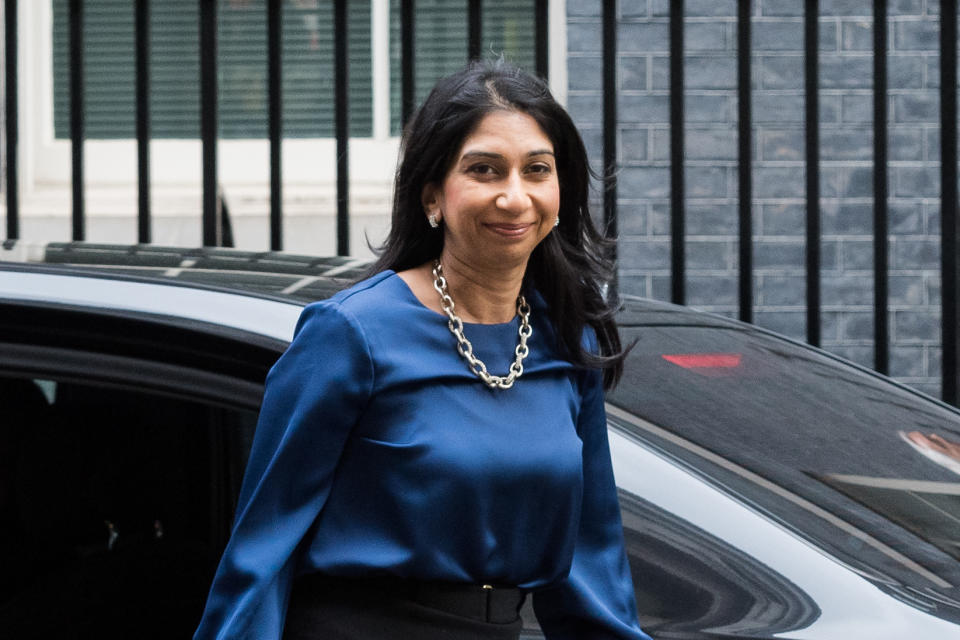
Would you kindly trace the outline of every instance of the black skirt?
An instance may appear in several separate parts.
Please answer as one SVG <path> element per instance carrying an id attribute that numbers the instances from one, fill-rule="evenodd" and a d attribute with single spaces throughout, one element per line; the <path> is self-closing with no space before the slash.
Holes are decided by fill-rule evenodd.
<path id="1" fill-rule="evenodd" d="M 515 587 L 508 587 L 386 579 L 343 579 L 316 575 L 301 577 L 294 583 L 284 629 L 283 640 L 365 640 L 369 639 L 446 640 L 517 640 L 522 627 L 519 611 L 526 595 Z"/>

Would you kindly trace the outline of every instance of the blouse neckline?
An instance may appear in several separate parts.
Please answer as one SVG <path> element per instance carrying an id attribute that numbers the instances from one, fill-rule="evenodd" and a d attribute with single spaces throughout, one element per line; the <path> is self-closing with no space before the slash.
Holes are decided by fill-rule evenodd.
<path id="1" fill-rule="evenodd" d="M 417 297 L 407 283 L 392 269 L 388 269 L 386 272 L 390 278 L 395 279 L 402 291 L 404 296 L 417 307 L 421 309 L 445 324 L 448 320 L 447 316 L 428 307 Z M 497 328 L 515 328 L 519 319 L 516 315 L 511 320 L 503 323 L 478 323 L 463 321 L 464 327 L 479 328 L 486 328 L 493 331 Z"/>

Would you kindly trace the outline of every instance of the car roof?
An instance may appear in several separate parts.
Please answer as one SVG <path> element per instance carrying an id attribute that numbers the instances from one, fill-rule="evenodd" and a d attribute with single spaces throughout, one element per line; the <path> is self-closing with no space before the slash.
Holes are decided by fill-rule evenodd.
<path id="1" fill-rule="evenodd" d="M 139 244 L 131 245 L 78 242 L 36 242 L 9 240 L 0 245 L 0 269 L 108 277 L 115 280 L 142 281 L 225 291 L 243 295 L 262 297 L 299 305 L 326 298 L 364 276 L 372 263 L 370 259 L 339 256 L 325 257 L 270 251 L 259 252 L 217 247 L 188 248 Z M 739 322 L 673 304 L 625 295 L 617 321 L 622 325 L 656 325 L 739 326 Z"/>
<path id="2" fill-rule="evenodd" d="M 280 252 L 257 252 L 215 247 L 192 248 L 149 245 L 124 245 L 81 242 L 52 242 L 46 243 L 7 241 L 0 248 L 0 268 L 27 270 L 36 272 L 81 274 L 106 276 L 117 280 L 161 282 L 165 284 L 226 291 L 237 294 L 268 298 L 301 306 L 315 300 L 323 299 L 362 276 L 370 260 L 336 256 L 330 257 L 305 256 Z"/>

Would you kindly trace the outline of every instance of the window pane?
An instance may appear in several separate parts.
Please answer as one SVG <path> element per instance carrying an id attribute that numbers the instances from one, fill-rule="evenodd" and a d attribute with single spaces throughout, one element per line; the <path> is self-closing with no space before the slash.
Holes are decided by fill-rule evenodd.
<path id="1" fill-rule="evenodd" d="M 225 543 L 256 418 L 255 411 L 214 406 L 158 394 L 65 381 L 35 380 L 0 376 L 0 400 L 6 414 L 0 424 L 0 567 L 0 627 L 7 637 L 185 638 L 194 631 L 219 557 Z"/>
<path id="2" fill-rule="evenodd" d="M 289 137 L 334 137 L 333 3 L 328 0 L 297 0 L 284 5 L 283 28 L 283 72 L 284 136 Z M 372 96 L 371 9 L 369 0 L 349 0 L 348 4 L 348 71 L 349 93 L 349 128 L 351 136 L 372 136 Z M 266 82 L 264 82 L 263 123 L 266 128 Z M 264 53 L 264 77 L 266 81 L 266 58 Z"/>
<path id="3" fill-rule="evenodd" d="M 87 0 L 84 11 L 86 137 L 91 138 L 131 138 L 135 136 L 135 80 L 133 6 L 128 0 Z M 333 3 L 316 0 L 296 0 L 283 5 L 283 93 L 284 135 L 288 137 L 333 137 Z M 153 138 L 199 138 L 199 42 L 197 0 L 168 0 L 151 3 L 151 131 Z M 221 1 L 219 8 L 219 131 L 223 138 L 261 138 L 267 136 L 267 57 L 266 6 L 265 0 Z M 369 0 L 355 0 L 348 3 L 350 133 L 355 136 L 372 135 L 371 20 Z M 69 17 L 67 0 L 54 0 L 53 24 L 55 133 L 57 138 L 69 138 Z"/>
<path id="4" fill-rule="evenodd" d="M 426 97 L 436 80 L 461 68 L 468 60 L 468 21 L 466 0 L 457 3 L 441 0 L 418 0 L 415 5 L 415 102 L 419 105 Z M 482 53 L 485 58 L 496 58 L 500 56 L 532 72 L 535 65 L 534 39 L 535 33 L 533 0 L 484 0 L 482 7 Z M 400 27 L 400 0 L 391 0 L 391 131 L 398 136 L 400 129 L 401 90 L 400 67 L 401 36 Z"/>

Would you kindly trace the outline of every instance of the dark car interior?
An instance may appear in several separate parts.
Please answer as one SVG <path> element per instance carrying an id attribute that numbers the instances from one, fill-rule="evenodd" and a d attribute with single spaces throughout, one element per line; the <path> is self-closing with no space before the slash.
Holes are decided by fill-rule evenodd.
<path id="1" fill-rule="evenodd" d="M 197 623 L 215 565 L 227 537 L 226 531 L 241 476 L 244 441 L 252 435 L 256 413 L 221 407 L 139 391 L 76 382 L 0 377 L 0 474 L 0 581 L 0 638 L 189 638 Z"/>

